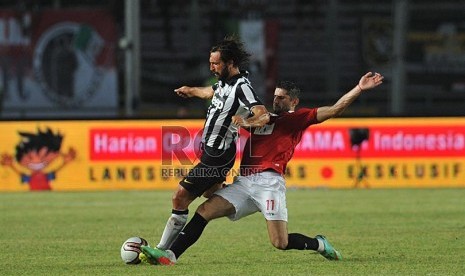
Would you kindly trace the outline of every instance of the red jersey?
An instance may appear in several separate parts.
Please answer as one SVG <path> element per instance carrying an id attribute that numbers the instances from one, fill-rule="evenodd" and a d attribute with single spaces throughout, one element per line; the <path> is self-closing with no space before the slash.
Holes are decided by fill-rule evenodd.
<path id="1" fill-rule="evenodd" d="M 287 164 L 293 156 L 294 150 L 297 145 L 300 141 L 303 133 L 308 126 L 318 123 L 316 116 L 317 114 L 317 108 L 301 108 L 294 112 L 285 112 L 279 115 L 271 114 L 269 123 L 259 128 L 253 128 L 243 150 L 243 154 L 240 167 L 241 175 L 245 176 L 271 169 L 283 175 L 285 172 Z"/>

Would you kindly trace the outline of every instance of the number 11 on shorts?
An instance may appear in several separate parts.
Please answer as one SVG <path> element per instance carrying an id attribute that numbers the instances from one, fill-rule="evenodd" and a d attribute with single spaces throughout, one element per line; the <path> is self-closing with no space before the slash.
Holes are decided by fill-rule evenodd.
<path id="1" fill-rule="evenodd" d="M 267 199 L 269 200 L 266 200 L 266 209 L 267 211 L 271 211 L 274 210 L 275 206 L 275 200 L 271 199 Z"/>

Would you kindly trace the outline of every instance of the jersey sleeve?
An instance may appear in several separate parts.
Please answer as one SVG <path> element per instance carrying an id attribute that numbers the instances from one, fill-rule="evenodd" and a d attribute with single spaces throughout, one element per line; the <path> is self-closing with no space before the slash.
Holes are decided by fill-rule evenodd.
<path id="1" fill-rule="evenodd" d="M 256 94 L 253 89 L 249 84 L 245 83 L 242 83 L 237 86 L 236 94 L 240 102 L 246 107 L 250 110 L 253 106 L 258 105 L 263 105 L 261 101 Z"/>
<path id="2" fill-rule="evenodd" d="M 301 129 L 305 129 L 311 125 L 320 123 L 317 120 L 317 108 L 301 108 L 294 112 L 295 119 L 294 117 L 294 122 L 295 122 L 300 125 Z"/>

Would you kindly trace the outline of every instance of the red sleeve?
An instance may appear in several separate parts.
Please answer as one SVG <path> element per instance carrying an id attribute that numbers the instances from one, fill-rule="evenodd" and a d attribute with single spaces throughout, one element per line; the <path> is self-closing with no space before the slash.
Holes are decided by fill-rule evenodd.
<path id="1" fill-rule="evenodd" d="M 294 112 L 294 117 L 295 115 L 294 121 L 296 121 L 296 123 L 300 125 L 301 129 L 305 129 L 311 125 L 314 124 L 318 124 L 317 117 L 317 108 L 301 108 Z"/>

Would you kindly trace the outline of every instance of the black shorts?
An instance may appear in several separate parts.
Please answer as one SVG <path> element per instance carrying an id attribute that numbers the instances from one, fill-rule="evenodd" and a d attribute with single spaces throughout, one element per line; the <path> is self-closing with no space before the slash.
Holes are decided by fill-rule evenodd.
<path id="1" fill-rule="evenodd" d="M 236 156 L 236 145 L 233 143 L 230 148 L 224 151 L 206 146 L 204 146 L 200 160 L 200 162 L 190 170 L 186 177 L 179 184 L 192 194 L 198 197 L 215 184 L 224 182 L 228 173 L 234 164 Z"/>

